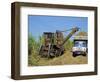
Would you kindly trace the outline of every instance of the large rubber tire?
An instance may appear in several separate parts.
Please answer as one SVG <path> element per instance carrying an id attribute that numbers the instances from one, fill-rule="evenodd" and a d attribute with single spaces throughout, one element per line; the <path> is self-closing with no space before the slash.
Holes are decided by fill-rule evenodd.
<path id="1" fill-rule="evenodd" d="M 76 57 L 77 56 L 74 52 L 73 55 L 73 57 Z"/>
<path id="2" fill-rule="evenodd" d="M 47 56 L 48 52 L 49 51 L 44 51 L 44 46 L 42 45 L 40 49 L 39 54 L 41 57 L 48 57 L 48 54 Z"/>
<path id="3" fill-rule="evenodd" d="M 86 56 L 88 54 L 84 53 L 86 54 L 82 54 L 82 56 Z"/>

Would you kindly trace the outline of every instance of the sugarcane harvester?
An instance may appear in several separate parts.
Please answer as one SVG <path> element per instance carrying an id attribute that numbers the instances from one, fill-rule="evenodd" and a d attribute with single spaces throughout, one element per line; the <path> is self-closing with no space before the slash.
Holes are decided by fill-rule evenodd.
<path id="1" fill-rule="evenodd" d="M 56 33 L 48 32 L 44 32 L 44 36 L 43 34 L 44 40 L 44 44 L 42 44 L 39 51 L 39 55 L 42 57 L 46 57 L 50 58 L 48 57 L 52 58 L 50 57 L 55 57 L 63 55 L 65 50 L 64 48 L 64 44 L 70 39 L 72 35 L 76 33 L 76 32 L 80 29 L 76 27 L 69 30 L 71 30 L 71 31 L 66 37 L 64 40 L 63 33 L 64 32 L 68 30 L 62 31 L 56 30 Z"/>

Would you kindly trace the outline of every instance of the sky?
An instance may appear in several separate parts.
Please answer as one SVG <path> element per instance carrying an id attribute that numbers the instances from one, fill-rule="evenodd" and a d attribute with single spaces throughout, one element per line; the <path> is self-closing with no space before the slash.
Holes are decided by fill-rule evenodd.
<path id="1" fill-rule="evenodd" d="M 45 16 L 41 15 L 29 15 L 28 18 L 28 33 L 31 34 L 36 38 L 38 38 L 38 36 L 42 36 L 43 32 L 56 32 L 56 30 L 61 30 L 61 31 L 70 29 L 74 27 L 79 27 L 80 29 L 80 31 L 84 31 L 87 32 L 88 30 L 88 18 L 86 17 L 76 17 L 72 16 L 74 17 L 66 16 L 47 16 L 43 15 Z M 63 35 L 66 35 L 70 32 L 68 32 Z"/>

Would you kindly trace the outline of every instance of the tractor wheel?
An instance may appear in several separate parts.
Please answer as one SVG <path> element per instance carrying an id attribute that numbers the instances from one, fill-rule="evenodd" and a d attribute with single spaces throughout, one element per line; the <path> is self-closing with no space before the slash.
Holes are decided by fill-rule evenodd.
<path id="1" fill-rule="evenodd" d="M 44 52 L 44 48 L 43 44 L 40 48 L 39 54 L 41 57 L 45 57 L 47 53 L 46 52 L 45 50 Z"/>
<path id="2" fill-rule="evenodd" d="M 47 58 L 48 57 L 47 53 L 48 55 L 48 51 L 43 51 L 42 54 L 41 58 L 42 57 L 46 57 Z"/>
<path id="3" fill-rule="evenodd" d="M 60 49 L 59 48 L 56 52 L 55 56 L 56 54 L 56 58 L 57 57 L 62 55 L 62 53 Z"/>

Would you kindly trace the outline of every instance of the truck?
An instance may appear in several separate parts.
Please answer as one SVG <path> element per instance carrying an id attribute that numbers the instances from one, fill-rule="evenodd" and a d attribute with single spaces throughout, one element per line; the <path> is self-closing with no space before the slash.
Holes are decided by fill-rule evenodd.
<path id="1" fill-rule="evenodd" d="M 75 57 L 79 55 L 81 55 L 86 56 L 88 52 L 88 43 L 87 36 L 75 36 L 73 41 L 74 45 L 72 48 L 73 57 Z"/>

